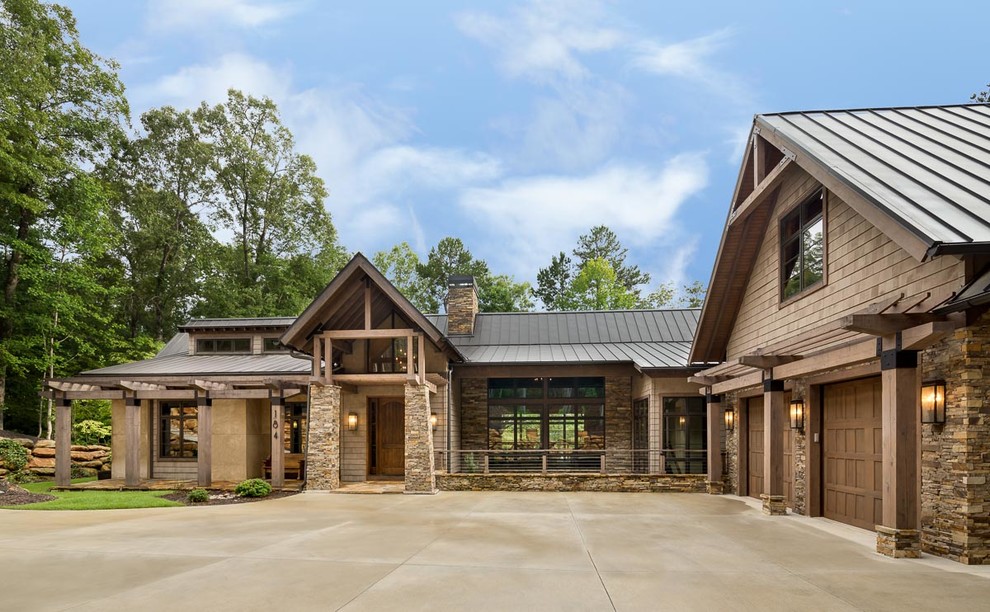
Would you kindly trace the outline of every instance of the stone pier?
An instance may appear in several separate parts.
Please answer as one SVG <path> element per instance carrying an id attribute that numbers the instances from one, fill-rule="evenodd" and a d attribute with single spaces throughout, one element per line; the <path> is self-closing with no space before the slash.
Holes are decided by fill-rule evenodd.
<path id="1" fill-rule="evenodd" d="M 325 491 L 334 490 L 340 487 L 340 456 L 341 388 L 337 386 L 327 386 L 311 385 L 310 390 L 309 433 L 307 445 L 306 469 L 308 490 Z"/>
<path id="2" fill-rule="evenodd" d="M 437 493 L 434 460 L 432 427 L 430 423 L 430 413 L 429 390 L 425 385 L 406 384 L 404 388 L 405 450 L 405 493 L 422 494 L 433 494 Z"/>

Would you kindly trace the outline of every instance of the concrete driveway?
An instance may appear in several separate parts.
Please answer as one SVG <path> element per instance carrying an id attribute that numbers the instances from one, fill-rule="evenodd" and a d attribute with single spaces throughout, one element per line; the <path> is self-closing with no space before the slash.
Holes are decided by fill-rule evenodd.
<path id="1" fill-rule="evenodd" d="M 767 517 L 741 498 L 682 494 L 519 493 L 446 493 L 435 496 L 305 494 L 280 500 L 235 506 L 83 512 L 0 511 L 0 610 L 514 610 L 973 610 L 990 608 L 990 567 L 974 569 L 931 557 L 894 561 L 874 554 L 872 534 L 821 519 Z"/>

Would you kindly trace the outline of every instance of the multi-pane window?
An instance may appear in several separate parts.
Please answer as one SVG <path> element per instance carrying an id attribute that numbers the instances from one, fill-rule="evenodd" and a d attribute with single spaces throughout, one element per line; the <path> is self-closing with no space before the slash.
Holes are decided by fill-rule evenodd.
<path id="1" fill-rule="evenodd" d="M 306 452 L 307 430 L 306 403 L 299 403 L 293 402 L 285 404 L 284 433 L 284 447 L 286 453 L 302 454 Z"/>
<path id="2" fill-rule="evenodd" d="M 199 338 L 196 343 L 196 354 L 219 353 L 251 353 L 251 338 Z"/>
<path id="3" fill-rule="evenodd" d="M 707 459 L 706 410 L 704 397 L 663 397 L 663 441 L 664 461 L 666 472 L 676 474 L 703 474 L 707 472 Z"/>
<path id="4" fill-rule="evenodd" d="M 824 194 L 820 189 L 814 195 L 783 217 L 780 225 L 781 247 L 781 299 L 785 300 L 821 282 L 824 277 L 824 219 L 823 214 Z"/>
<path id="5" fill-rule="evenodd" d="M 489 379 L 488 386 L 489 409 L 488 430 L 488 448 L 494 450 L 556 449 L 603 449 L 605 445 L 604 400 L 604 379 L 596 377 L 555 377 L 551 378 L 527 378 Z"/>
<path id="6" fill-rule="evenodd" d="M 161 402 L 160 407 L 160 416 L 159 457 L 166 458 L 186 459 L 197 457 L 198 437 L 198 409 L 194 403 L 180 402 Z"/>

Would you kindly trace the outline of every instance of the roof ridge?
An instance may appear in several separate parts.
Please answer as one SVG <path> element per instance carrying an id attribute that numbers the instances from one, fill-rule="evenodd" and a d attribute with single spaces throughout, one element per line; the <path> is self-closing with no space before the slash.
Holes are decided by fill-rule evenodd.
<path id="1" fill-rule="evenodd" d="M 795 110 L 767 113 L 757 113 L 756 116 L 777 116 L 797 114 L 811 114 L 824 113 L 847 112 L 886 111 L 931 109 L 936 108 L 942 109 L 949 108 L 978 107 L 989 107 L 990 103 L 968 103 L 964 104 L 940 104 L 918 105 L 861 107 L 853 108 L 832 108 L 801 110 Z"/>

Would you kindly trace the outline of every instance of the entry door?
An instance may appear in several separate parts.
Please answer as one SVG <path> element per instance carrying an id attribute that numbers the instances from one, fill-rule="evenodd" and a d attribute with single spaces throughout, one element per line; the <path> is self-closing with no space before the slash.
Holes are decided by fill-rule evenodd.
<path id="1" fill-rule="evenodd" d="M 882 522 L 882 430 L 881 384 L 879 377 L 825 386 L 823 406 L 824 459 L 823 514 L 828 518 L 872 530 Z"/>
<path id="2" fill-rule="evenodd" d="M 764 402 L 762 396 L 747 398 L 748 420 L 748 490 L 749 496 L 758 498 L 764 491 Z"/>
<path id="3" fill-rule="evenodd" d="M 383 398 L 371 401 L 371 409 L 376 412 L 374 420 L 375 425 L 373 450 L 375 457 L 376 474 L 380 476 L 404 476 L 404 405 L 402 400 L 393 398 Z"/>

